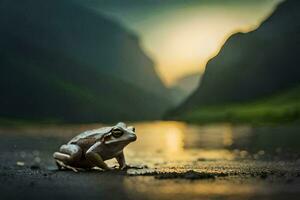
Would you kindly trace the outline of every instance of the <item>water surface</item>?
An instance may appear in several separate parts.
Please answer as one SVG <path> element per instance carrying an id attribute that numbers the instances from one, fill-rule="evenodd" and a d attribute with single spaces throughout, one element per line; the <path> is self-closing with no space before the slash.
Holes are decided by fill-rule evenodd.
<path id="1" fill-rule="evenodd" d="M 125 173 L 114 172 L 110 174 L 103 172 L 74 174 L 70 172 L 59 172 L 53 171 L 54 165 L 51 155 L 60 145 L 65 143 L 73 136 L 83 131 L 104 126 L 99 124 L 52 126 L 30 126 L 14 128 L 1 128 L 0 133 L 2 137 L 0 149 L 2 153 L 0 157 L 2 161 L 1 168 L 2 174 L 19 173 L 20 184 L 11 181 L 18 180 L 16 176 L 10 181 L 12 185 L 17 184 L 17 188 L 32 182 L 44 182 L 43 174 L 51 172 L 51 181 L 38 190 L 54 188 L 58 191 L 67 193 L 74 188 L 73 193 L 68 195 L 74 195 L 84 186 L 87 190 L 94 191 L 93 195 L 99 196 L 98 193 L 105 194 L 114 188 L 114 196 L 125 195 L 127 199 L 210 199 L 264 199 L 269 198 L 273 199 L 285 197 L 294 198 L 300 194 L 300 183 L 299 179 L 300 173 L 300 125 L 294 124 L 271 126 L 259 126 L 220 124 L 204 125 L 198 126 L 180 122 L 154 121 L 156 122 L 134 123 L 127 124 L 136 126 L 138 140 L 127 147 L 125 153 L 127 161 L 133 168 L 128 169 Z M 171 173 L 183 173 L 190 171 L 213 175 L 217 178 L 211 179 L 189 179 L 192 177 L 177 178 Z M 33 164 L 41 166 L 41 178 L 37 172 L 31 173 L 30 168 Z M 158 178 L 157 174 L 169 174 L 166 179 Z M 23 162 L 25 166 L 14 168 L 17 162 Z M 108 165 L 116 165 L 116 160 L 110 160 Z"/>

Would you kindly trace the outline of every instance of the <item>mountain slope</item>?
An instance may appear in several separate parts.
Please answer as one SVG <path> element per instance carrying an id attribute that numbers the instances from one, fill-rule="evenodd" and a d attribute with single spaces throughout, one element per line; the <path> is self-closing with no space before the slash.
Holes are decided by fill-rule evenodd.
<path id="1" fill-rule="evenodd" d="M 236 34 L 229 38 L 218 55 L 209 62 L 200 85 L 193 95 L 189 98 L 178 108 L 172 112 L 173 114 L 186 112 L 188 110 L 192 110 L 196 107 L 203 107 L 209 105 L 220 105 L 251 101 L 263 97 L 271 95 L 276 92 L 290 88 L 300 84 L 299 51 L 300 36 L 299 38 L 300 28 L 300 2 L 296 0 L 289 0 L 279 5 L 276 11 L 256 30 L 247 34 L 240 33 Z"/>
<path id="2" fill-rule="evenodd" d="M 30 0 L 26 1 L 16 0 L 1 0 L 0 5 L 0 87 L 1 91 L 0 108 L 0 117 L 5 118 L 17 118 L 35 120 L 52 120 L 76 122 L 91 121 L 139 120 L 152 119 L 158 118 L 169 105 L 166 89 L 161 82 L 154 70 L 152 62 L 143 52 L 136 37 L 114 22 L 109 20 L 85 7 L 70 0 L 54 0 L 48 1 Z"/>
<path id="3" fill-rule="evenodd" d="M 239 103 L 235 103 L 224 105 L 216 105 L 201 107 L 191 110 L 180 115 L 175 117 L 174 119 L 183 120 L 192 123 L 202 123 L 221 122 L 244 123 L 277 123 L 299 121 L 300 117 L 300 86 L 287 90 L 271 96 L 266 98 L 259 99 L 254 101 Z"/>
<path id="4" fill-rule="evenodd" d="M 200 82 L 201 76 L 199 73 L 194 73 L 196 74 L 191 74 L 183 77 L 176 81 L 176 82 L 173 86 L 169 88 L 173 101 L 176 104 L 174 105 L 178 105 L 184 101 L 196 88 L 198 83 Z"/>

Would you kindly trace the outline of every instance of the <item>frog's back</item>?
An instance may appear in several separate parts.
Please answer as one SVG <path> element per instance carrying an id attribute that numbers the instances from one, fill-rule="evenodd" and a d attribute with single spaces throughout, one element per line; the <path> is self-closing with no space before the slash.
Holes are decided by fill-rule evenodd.
<path id="1" fill-rule="evenodd" d="M 76 144 L 82 140 L 99 140 L 103 137 L 102 136 L 109 132 L 113 128 L 111 127 L 104 127 L 102 128 L 90 130 L 83 132 L 71 139 L 68 143 L 69 144 Z"/>

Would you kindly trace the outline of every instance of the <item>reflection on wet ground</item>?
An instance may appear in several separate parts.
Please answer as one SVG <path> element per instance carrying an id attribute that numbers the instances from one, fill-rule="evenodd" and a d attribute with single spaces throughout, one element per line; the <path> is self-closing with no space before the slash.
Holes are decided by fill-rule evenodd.
<path id="1" fill-rule="evenodd" d="M 145 123 L 135 124 L 138 131 L 138 142 L 130 145 L 127 149 L 127 153 L 132 160 L 139 158 L 153 160 L 164 162 L 168 161 L 201 160 L 227 160 L 242 159 L 246 158 L 251 159 L 260 159 L 275 158 L 279 156 L 287 156 L 280 159 L 295 159 L 299 158 L 297 154 L 300 149 L 300 126 L 296 125 L 292 125 L 279 127 L 264 127 L 236 126 L 228 124 L 210 125 L 202 126 L 188 125 L 184 123 L 176 122 L 155 122 L 153 123 Z"/>
<path id="2" fill-rule="evenodd" d="M 137 131 L 138 140 L 127 147 L 125 151 L 127 161 L 132 167 L 125 172 L 115 174 L 124 176 L 121 181 L 114 183 L 123 189 L 129 199 L 199 199 L 199 197 L 206 199 L 225 198 L 235 199 L 264 198 L 270 196 L 274 199 L 279 199 L 283 196 L 293 198 L 300 194 L 300 134 L 300 125 L 293 124 L 278 126 L 265 126 L 255 127 L 244 125 L 235 126 L 228 124 L 208 125 L 202 126 L 190 125 L 179 122 L 158 122 L 134 123 Z M 0 135 L 4 136 L 1 143 L 2 159 L 5 163 L 19 162 L 26 167 L 30 162 L 31 168 L 37 165 L 38 169 L 48 170 L 54 167 L 51 153 L 73 136 L 85 130 L 100 127 L 95 124 L 93 125 L 24 127 L 20 128 L 0 128 Z M 112 181 L 114 174 L 99 178 L 103 180 Z M 117 161 L 111 160 L 109 164 L 114 165 Z M 90 182 L 85 184 L 94 184 L 91 177 Z M 5 153 L 12 156 L 7 157 Z"/>

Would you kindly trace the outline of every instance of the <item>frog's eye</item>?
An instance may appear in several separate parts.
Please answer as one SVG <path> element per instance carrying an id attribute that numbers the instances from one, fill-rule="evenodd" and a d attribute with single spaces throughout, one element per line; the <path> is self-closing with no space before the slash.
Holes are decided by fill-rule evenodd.
<path id="1" fill-rule="evenodd" d="M 120 129 L 116 129 L 112 130 L 112 135 L 116 138 L 121 137 L 123 135 L 123 131 Z"/>

